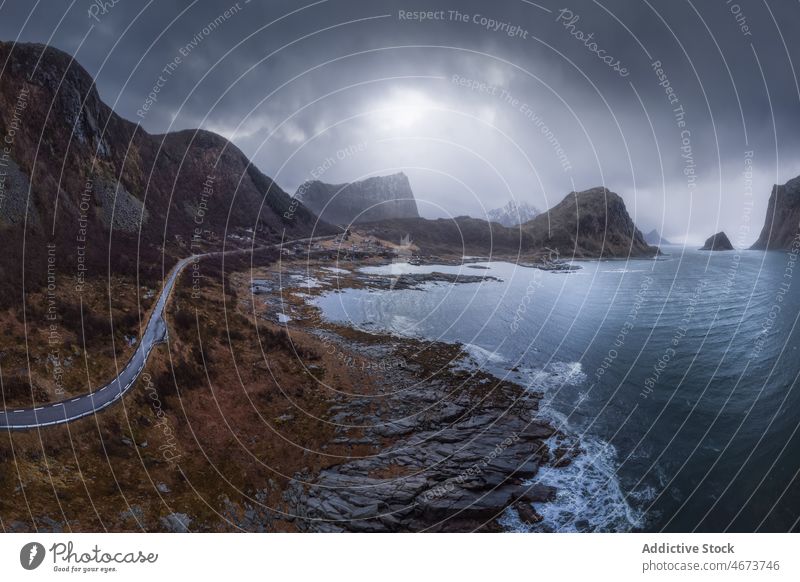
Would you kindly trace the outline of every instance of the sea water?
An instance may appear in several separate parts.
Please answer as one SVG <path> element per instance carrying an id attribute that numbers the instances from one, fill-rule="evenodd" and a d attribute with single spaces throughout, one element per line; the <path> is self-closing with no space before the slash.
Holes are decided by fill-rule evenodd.
<path id="1" fill-rule="evenodd" d="M 556 502 L 535 506 L 544 518 L 537 531 L 797 531 L 800 514 L 800 438 L 798 434 L 800 354 L 800 280 L 792 280 L 792 257 L 782 252 L 739 251 L 710 253 L 669 246 L 658 260 L 576 261 L 576 272 L 549 272 L 502 262 L 480 263 L 487 270 L 458 266 L 391 266 L 361 269 L 368 273 L 387 276 L 434 271 L 501 278 L 470 284 L 428 284 L 421 289 L 380 291 L 348 290 L 326 293 L 315 300 L 326 318 L 374 331 L 463 344 L 468 355 L 465 364 L 520 383 L 543 395 L 541 414 L 579 444 L 582 453 L 566 468 L 543 468 L 534 480 L 560 489 Z M 509 530 L 529 529 L 510 511 L 502 521 Z"/>

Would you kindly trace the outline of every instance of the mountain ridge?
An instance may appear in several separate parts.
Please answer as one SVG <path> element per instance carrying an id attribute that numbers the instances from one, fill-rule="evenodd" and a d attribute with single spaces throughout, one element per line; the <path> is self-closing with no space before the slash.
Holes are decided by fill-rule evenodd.
<path id="1" fill-rule="evenodd" d="M 340 184 L 331 184 L 316 180 L 306 182 L 299 187 L 294 197 L 322 218 L 332 223 L 344 225 L 395 219 L 419 218 L 416 201 L 407 176 L 402 171 L 391 175 L 369 177 L 363 180 Z"/>
<path id="2" fill-rule="evenodd" d="M 57 268 L 71 274 L 80 259 L 87 276 L 99 276 L 111 273 L 156 277 L 163 265 L 169 267 L 176 258 L 195 251 L 192 243 L 218 247 L 231 233 L 248 230 L 265 241 L 335 232 L 255 167 L 239 148 L 221 136 L 205 130 L 190 130 L 154 135 L 114 112 L 100 97 L 93 78 L 73 57 L 58 49 L 40 44 L 0 42 L 0 62 L 5 63 L 0 79 L 0 133 L 6 143 L 0 163 L 2 191 L 0 201 L 0 229 L 9 250 L 0 260 L 0 275 L 5 274 L 3 288 L 19 294 L 15 281 L 23 278 L 34 288 L 43 284 L 47 261 L 44 245 L 45 240 L 57 246 Z"/>

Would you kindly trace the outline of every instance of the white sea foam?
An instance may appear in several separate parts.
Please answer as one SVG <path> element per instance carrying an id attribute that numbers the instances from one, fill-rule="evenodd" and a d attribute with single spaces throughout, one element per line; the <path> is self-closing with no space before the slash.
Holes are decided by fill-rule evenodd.
<path id="1" fill-rule="evenodd" d="M 502 524 L 513 531 L 604 532 L 628 531 L 644 526 L 642 514 L 633 509 L 621 487 L 616 471 L 617 462 L 615 447 L 601 440 L 591 437 L 583 437 L 580 441 L 581 452 L 567 467 L 557 468 L 548 466 L 542 467 L 536 477 L 528 482 L 552 486 L 557 489 L 556 499 L 552 502 L 536 504 L 535 509 L 543 518 L 543 522 L 531 526 L 522 522 L 515 511 L 510 510 L 503 518 Z"/>
<path id="2" fill-rule="evenodd" d="M 543 368 L 539 369 L 524 368 L 520 373 L 520 379 L 529 387 L 538 391 L 544 392 L 546 397 L 548 392 L 557 390 L 564 386 L 577 386 L 582 384 L 587 378 L 583 371 L 581 362 L 551 362 Z"/>
<path id="3" fill-rule="evenodd" d="M 481 368 L 488 365 L 496 365 L 507 362 L 505 358 L 495 351 L 491 351 L 474 344 L 465 343 L 462 348 L 477 365 Z"/>
<path id="4" fill-rule="evenodd" d="M 500 522 L 507 530 L 517 531 L 627 531 L 644 526 L 643 518 L 629 502 L 640 505 L 638 497 L 626 496 L 617 473 L 617 452 L 612 445 L 593 435 L 583 435 L 578 439 L 579 431 L 568 423 L 566 417 L 558 411 L 552 396 L 559 392 L 559 402 L 566 396 L 571 404 L 577 404 L 585 397 L 587 378 L 580 361 L 552 362 L 540 368 L 516 368 L 512 372 L 513 363 L 492 349 L 467 342 L 462 347 L 464 356 L 455 363 L 457 368 L 471 370 L 480 369 L 499 378 L 512 379 L 534 391 L 544 394 L 539 406 L 539 414 L 560 429 L 550 444 L 551 451 L 562 445 L 580 451 L 567 467 L 541 467 L 534 482 L 556 487 L 557 493 L 553 502 L 535 504 L 535 509 L 544 517 L 542 522 L 532 526 L 522 523 L 516 511 L 511 508 Z M 412 321 L 395 314 L 384 327 L 407 334 Z M 371 322 L 364 322 L 363 327 L 369 327 Z"/>
<path id="5" fill-rule="evenodd" d="M 531 525 L 522 522 L 515 510 L 509 509 L 500 521 L 503 526 L 510 531 L 629 531 L 643 526 L 643 516 L 630 505 L 616 472 L 617 452 L 612 445 L 598 438 L 585 435 L 578 439 L 567 418 L 552 407 L 551 400 L 553 393 L 564 388 L 581 386 L 587 379 L 580 362 L 553 362 L 541 369 L 524 369 L 520 373 L 528 387 L 545 395 L 540 404 L 540 415 L 559 428 L 562 435 L 553 436 L 547 443 L 551 450 L 561 447 L 580 449 L 580 453 L 565 467 L 543 466 L 529 483 L 548 485 L 557 488 L 556 498 L 553 502 L 535 504 L 535 509 L 543 518 L 542 523 Z M 578 391 L 575 395 L 575 405 L 586 395 Z"/>

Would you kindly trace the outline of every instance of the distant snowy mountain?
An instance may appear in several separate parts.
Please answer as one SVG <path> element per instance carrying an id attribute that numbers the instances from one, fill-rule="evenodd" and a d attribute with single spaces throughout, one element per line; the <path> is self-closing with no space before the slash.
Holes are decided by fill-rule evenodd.
<path id="1" fill-rule="evenodd" d="M 519 202 L 511 199 L 506 205 L 501 208 L 494 209 L 487 212 L 486 219 L 491 222 L 496 222 L 507 227 L 513 227 L 528 222 L 541 213 L 536 207 L 524 202 Z"/>

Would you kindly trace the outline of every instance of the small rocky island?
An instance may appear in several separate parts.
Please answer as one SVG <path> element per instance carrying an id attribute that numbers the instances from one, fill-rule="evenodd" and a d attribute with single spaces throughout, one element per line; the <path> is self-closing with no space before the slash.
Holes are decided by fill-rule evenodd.
<path id="1" fill-rule="evenodd" d="M 730 240 L 724 232 L 720 232 L 713 235 L 706 240 L 704 246 L 698 250 L 711 251 L 725 251 L 734 250 Z"/>

